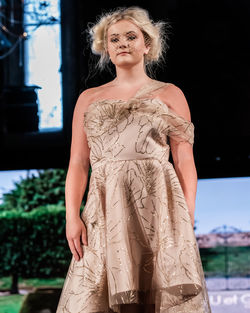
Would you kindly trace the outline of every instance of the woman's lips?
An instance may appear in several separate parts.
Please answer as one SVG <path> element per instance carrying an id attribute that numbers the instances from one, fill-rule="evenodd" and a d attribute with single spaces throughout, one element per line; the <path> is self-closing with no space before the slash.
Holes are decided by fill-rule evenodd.
<path id="1" fill-rule="evenodd" d="M 117 55 L 129 54 L 129 52 L 122 52 Z"/>

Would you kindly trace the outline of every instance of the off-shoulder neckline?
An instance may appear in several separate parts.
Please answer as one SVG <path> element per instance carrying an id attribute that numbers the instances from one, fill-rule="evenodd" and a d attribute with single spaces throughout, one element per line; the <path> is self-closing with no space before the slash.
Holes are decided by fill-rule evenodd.
<path id="1" fill-rule="evenodd" d="M 139 88 L 133 96 L 127 99 L 114 99 L 110 98 L 98 99 L 91 102 L 90 102 L 88 106 L 90 106 L 94 104 L 105 102 L 110 102 L 108 101 L 115 102 L 129 102 L 135 99 L 137 99 L 142 95 L 146 93 L 147 94 L 163 87 L 166 86 L 170 85 L 171 83 L 164 82 L 153 79 L 151 81 L 146 83 Z"/>
<path id="2" fill-rule="evenodd" d="M 108 105 L 113 104 L 115 101 L 116 105 L 117 103 L 126 104 L 133 101 L 133 100 L 137 100 L 141 98 L 132 97 L 132 98 L 126 100 L 120 99 L 102 99 L 94 101 L 89 104 L 89 106 L 94 104 L 97 105 L 101 103 L 105 103 L 103 105 L 107 104 Z M 193 125 L 192 121 L 189 121 L 178 114 L 163 101 L 160 99 L 156 97 L 154 98 L 143 98 L 140 100 L 148 101 L 146 100 L 152 101 L 156 101 L 161 104 L 164 105 L 165 108 L 176 117 L 193 126 L 194 128 L 194 123 Z M 84 112 L 84 115 L 90 112 L 89 111 L 87 108 L 87 111 Z"/>

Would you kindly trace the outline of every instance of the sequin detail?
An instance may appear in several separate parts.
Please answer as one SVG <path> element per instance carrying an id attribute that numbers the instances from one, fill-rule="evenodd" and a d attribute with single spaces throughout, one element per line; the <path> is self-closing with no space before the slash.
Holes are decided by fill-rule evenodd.
<path id="1" fill-rule="evenodd" d="M 167 140 L 171 137 L 178 141 L 185 141 L 194 144 L 194 124 L 179 116 L 163 102 L 155 97 L 150 97 L 154 92 L 168 84 L 158 81 L 154 81 L 139 91 L 136 96 L 128 100 L 101 100 L 91 104 L 84 116 L 84 125 L 90 149 L 90 160 L 92 169 L 87 200 L 84 211 L 81 216 L 87 228 L 88 246 L 83 246 L 84 256 L 78 262 L 72 257 L 56 313 L 95 313 L 120 312 L 123 304 L 132 304 L 155 305 L 155 313 L 211 313 L 203 270 L 198 247 L 184 195 L 173 165 L 169 160 L 170 147 Z"/>

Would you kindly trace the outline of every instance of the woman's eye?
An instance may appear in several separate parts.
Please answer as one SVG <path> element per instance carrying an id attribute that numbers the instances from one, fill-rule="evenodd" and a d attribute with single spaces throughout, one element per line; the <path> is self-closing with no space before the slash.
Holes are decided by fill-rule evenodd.
<path id="1" fill-rule="evenodd" d="M 118 40 L 118 38 L 113 38 L 112 37 L 111 42 L 117 42 Z"/>
<path id="2" fill-rule="evenodd" d="M 129 36 L 128 38 L 129 40 L 133 40 L 136 39 L 136 36 Z"/>

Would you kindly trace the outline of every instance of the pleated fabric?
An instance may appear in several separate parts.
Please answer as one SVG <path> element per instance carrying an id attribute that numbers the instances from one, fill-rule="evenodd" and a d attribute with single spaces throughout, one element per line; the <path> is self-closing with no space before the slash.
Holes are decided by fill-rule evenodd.
<path id="1" fill-rule="evenodd" d="M 81 217 L 87 227 L 88 246 L 83 246 L 84 257 L 78 261 L 72 258 L 66 277 L 56 313 L 100 313 L 115 312 L 120 313 L 124 304 L 142 304 L 145 308 L 154 306 L 154 313 L 211 313 L 205 279 L 198 247 L 184 194 L 174 167 L 169 160 L 170 147 L 169 137 L 178 142 L 187 142 L 194 145 L 194 125 L 177 114 L 170 107 L 155 96 L 158 91 L 168 87 L 168 83 L 154 80 L 139 90 L 135 96 L 127 101 L 107 99 L 96 101 L 90 104 L 84 115 L 84 125 L 90 150 L 90 161 L 92 170 L 87 201 Z"/>

